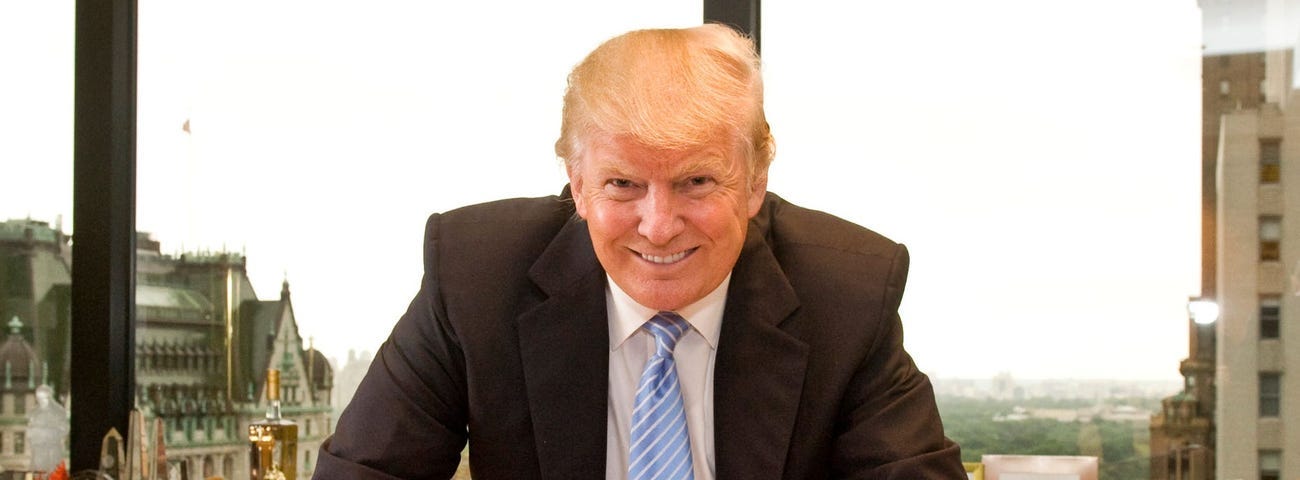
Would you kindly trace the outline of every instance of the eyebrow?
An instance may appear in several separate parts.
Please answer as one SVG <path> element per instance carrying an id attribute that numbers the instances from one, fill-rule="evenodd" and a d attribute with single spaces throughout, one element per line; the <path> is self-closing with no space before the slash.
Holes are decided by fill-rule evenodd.
<path id="1" fill-rule="evenodd" d="M 719 152 L 707 150 L 697 155 L 690 157 L 680 166 L 674 169 L 673 178 L 689 176 L 693 173 L 702 171 L 717 172 L 724 174 L 731 174 L 734 167 L 728 165 L 728 158 Z"/>

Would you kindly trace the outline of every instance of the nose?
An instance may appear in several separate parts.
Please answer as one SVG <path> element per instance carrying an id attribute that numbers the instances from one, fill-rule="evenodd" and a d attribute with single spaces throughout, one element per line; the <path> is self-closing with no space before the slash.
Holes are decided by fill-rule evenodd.
<path id="1" fill-rule="evenodd" d="M 638 233 L 655 245 L 666 245 L 684 230 L 685 223 L 680 214 L 681 203 L 676 194 L 671 188 L 659 188 L 652 185 L 642 200 Z"/>

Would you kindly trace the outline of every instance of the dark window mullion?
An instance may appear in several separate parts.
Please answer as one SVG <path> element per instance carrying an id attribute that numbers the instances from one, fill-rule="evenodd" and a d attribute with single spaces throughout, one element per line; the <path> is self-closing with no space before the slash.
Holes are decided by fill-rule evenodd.
<path id="1" fill-rule="evenodd" d="M 83 0 L 76 3 L 74 117 L 72 321 L 71 422 L 71 471 L 98 468 L 101 438 L 111 427 L 126 435 L 129 412 L 134 402 L 133 329 L 135 250 L 135 169 L 137 0 Z"/>
<path id="2" fill-rule="evenodd" d="M 747 34 L 753 39 L 756 47 L 761 53 L 761 0 L 703 0 L 703 19 L 705 23 L 720 23 L 730 25 Z"/>

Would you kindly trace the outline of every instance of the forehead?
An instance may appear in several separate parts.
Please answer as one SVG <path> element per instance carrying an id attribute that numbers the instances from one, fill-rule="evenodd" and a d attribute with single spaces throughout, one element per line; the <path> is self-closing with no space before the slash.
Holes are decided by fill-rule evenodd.
<path id="1" fill-rule="evenodd" d="M 728 172 L 743 168 L 742 158 L 730 142 L 714 142 L 697 146 L 681 148 L 662 148 L 646 145 L 629 136 L 606 137 L 593 142 L 584 162 L 597 171 L 609 171 L 620 172 L 632 170 L 662 172 L 670 174 L 686 174 L 697 171 Z"/>

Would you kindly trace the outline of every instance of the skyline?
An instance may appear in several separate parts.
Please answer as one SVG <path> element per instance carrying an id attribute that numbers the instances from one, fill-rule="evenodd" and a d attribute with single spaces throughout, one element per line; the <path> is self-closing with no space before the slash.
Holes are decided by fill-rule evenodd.
<path id="1" fill-rule="evenodd" d="M 921 368 L 936 378 L 986 378 L 1008 370 L 1017 378 L 1175 379 L 1187 349 L 1186 299 L 1199 293 L 1200 14 L 1192 0 L 1135 5 L 1117 0 L 1048 6 L 1022 0 L 972 4 L 960 2 L 834 6 L 840 14 L 827 16 L 825 5 L 765 3 L 763 49 L 768 115 L 778 145 L 769 189 L 798 204 L 844 217 L 908 245 L 913 262 L 902 310 L 908 348 Z M 565 181 L 551 147 L 558 133 L 560 100 L 569 68 L 600 41 L 633 27 L 698 24 L 698 2 L 676 1 L 641 10 L 589 0 L 569 2 L 565 17 L 555 5 L 518 5 L 519 17 L 498 18 L 488 6 L 381 3 L 364 11 L 324 5 L 290 26 L 298 4 L 235 4 L 260 11 L 154 0 L 140 2 L 137 226 L 163 243 L 163 252 L 200 248 L 246 251 L 254 287 L 263 296 L 273 296 L 287 272 L 302 333 L 329 357 L 344 359 L 348 349 L 375 351 L 419 286 L 422 224 L 429 213 L 503 197 L 557 194 Z M 58 44 L 18 58 L 33 74 L 0 79 L 0 99 L 23 114 L 0 114 L 0 172 L 23 172 L 44 180 L 0 190 L 0 217 L 71 218 L 71 24 L 51 28 L 40 19 L 72 18 L 49 7 L 12 4 L 0 22 L 4 53 L 26 44 Z M 494 18 L 487 33 L 466 18 Z M 1015 14 L 1032 14 L 1036 22 L 1008 22 Z"/>

